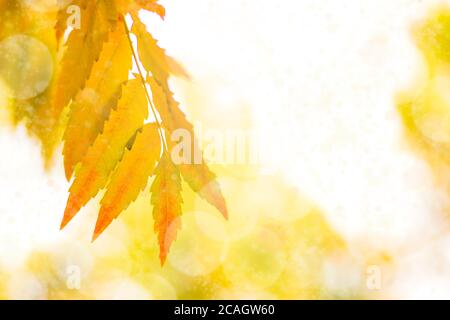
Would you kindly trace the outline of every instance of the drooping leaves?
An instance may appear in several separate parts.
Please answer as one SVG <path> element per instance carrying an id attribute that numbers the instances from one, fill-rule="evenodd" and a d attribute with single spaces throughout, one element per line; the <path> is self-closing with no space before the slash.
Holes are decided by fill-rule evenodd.
<path id="1" fill-rule="evenodd" d="M 107 191 L 101 202 L 101 207 L 96 226 L 93 239 L 95 240 L 120 213 L 127 208 L 130 203 L 134 201 L 147 184 L 148 179 L 153 173 L 156 163 L 161 155 L 161 144 L 157 124 L 148 124 L 143 127 L 142 132 L 138 133 L 131 150 L 126 152 L 123 158 L 112 175 L 110 183 L 108 184 Z"/>
<path id="2" fill-rule="evenodd" d="M 131 57 L 131 50 L 123 27 L 118 27 L 115 31 L 111 33 L 109 41 L 105 45 L 102 51 L 100 58 L 95 64 L 85 87 L 77 95 L 71 106 L 71 111 L 64 138 L 64 158 L 65 170 L 67 179 L 71 178 L 74 168 L 78 164 L 103 128 L 104 123 L 109 116 L 111 110 L 115 108 L 121 92 L 121 86 L 128 78 L 128 74 L 132 64 Z"/>
<path id="3" fill-rule="evenodd" d="M 93 238 L 97 238 L 138 196 L 145 187 L 150 176 L 156 174 L 151 187 L 154 222 L 160 248 L 160 259 L 163 264 L 181 225 L 181 177 L 197 193 L 217 208 L 226 218 L 228 213 L 225 202 L 214 174 L 200 156 L 200 161 L 177 163 L 172 159 L 172 152 L 177 142 L 171 140 L 172 134 L 179 129 L 186 130 L 190 134 L 193 150 L 195 146 L 194 129 L 179 106 L 170 89 L 169 80 L 171 76 L 189 77 L 186 71 L 162 49 L 140 20 L 138 15 L 140 10 L 150 11 L 165 19 L 165 8 L 155 0 L 73 0 L 65 7 L 55 7 L 59 10 L 42 13 L 25 8 L 25 2 L 18 0 L 0 0 L 0 41 L 18 33 L 34 37 L 48 47 L 55 71 L 47 89 L 30 98 L 13 98 L 12 112 L 15 123 L 23 121 L 31 133 L 40 138 L 47 163 L 51 158 L 54 150 L 62 138 L 64 142 L 63 150 L 65 171 L 67 179 L 73 178 L 61 227 L 65 226 L 83 207 L 103 189 L 105 190 Z M 137 38 L 138 55 L 134 50 L 126 20 L 130 15 L 134 23 L 131 31 Z M 136 79 L 128 80 L 133 58 L 137 69 L 142 63 L 146 72 L 135 75 Z M 71 10 L 79 11 L 80 25 L 69 25 Z M 156 124 L 144 124 L 147 118 L 150 105 L 155 116 Z M 39 65 L 45 65 L 31 49 L 27 60 L 35 59 Z M 19 77 L 24 71 L 18 69 L 12 73 Z"/>
<path id="4" fill-rule="evenodd" d="M 183 129 L 188 131 L 191 137 L 191 149 L 198 152 L 193 127 L 179 107 L 178 102 L 173 98 L 173 94 L 170 90 L 168 80 L 170 75 L 187 75 L 180 65 L 173 63 L 173 59 L 166 55 L 165 51 L 159 47 L 155 39 L 148 33 L 144 24 L 135 17 L 132 32 L 136 35 L 138 42 L 138 50 L 141 61 L 145 68 L 152 76 L 147 79 L 152 91 L 155 105 L 161 117 L 163 126 L 169 131 L 169 137 L 168 141 L 170 141 L 170 134 L 178 129 Z M 228 217 L 225 201 L 215 176 L 210 170 L 204 160 L 195 161 L 191 159 L 190 163 L 180 166 L 180 170 L 183 177 L 192 189 L 214 206 L 226 217 Z"/>
<path id="5" fill-rule="evenodd" d="M 122 157 L 125 148 L 130 138 L 142 125 L 148 114 L 147 102 L 143 88 L 139 80 L 135 79 L 130 81 L 123 87 L 123 94 L 118 104 L 117 109 L 112 111 L 110 117 L 106 123 L 102 134 L 98 136 L 94 143 L 89 149 L 81 163 L 80 169 L 76 172 L 74 181 L 70 189 L 70 193 L 68 201 L 61 226 L 63 228 L 88 201 L 97 195 L 100 190 L 105 187 L 110 174 Z"/>

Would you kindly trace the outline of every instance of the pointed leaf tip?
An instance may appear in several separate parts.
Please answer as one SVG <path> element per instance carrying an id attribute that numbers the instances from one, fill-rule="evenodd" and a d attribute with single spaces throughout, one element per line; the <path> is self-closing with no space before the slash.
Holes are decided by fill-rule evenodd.
<path id="1" fill-rule="evenodd" d="M 103 209 L 102 208 L 97 219 L 95 227 L 92 238 L 92 242 L 94 242 L 106 229 L 111 223 L 113 220 L 107 221 L 109 220 L 104 217 L 108 216 L 108 213 L 105 212 L 109 210 Z"/>
<path id="2" fill-rule="evenodd" d="M 69 197 L 69 198 L 64 214 L 60 227 L 61 230 L 65 228 L 67 225 L 79 211 L 81 208 L 73 198 Z"/>

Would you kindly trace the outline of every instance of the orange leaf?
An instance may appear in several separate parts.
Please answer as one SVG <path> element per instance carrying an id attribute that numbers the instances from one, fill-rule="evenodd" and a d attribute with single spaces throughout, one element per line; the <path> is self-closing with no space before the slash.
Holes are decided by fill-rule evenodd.
<path id="1" fill-rule="evenodd" d="M 181 195 L 181 180 L 179 171 L 170 158 L 170 157 L 165 151 L 155 171 L 156 176 L 153 182 L 151 189 L 152 194 L 151 201 L 153 208 L 154 226 L 157 233 L 160 249 L 160 258 L 161 264 L 164 264 L 171 245 L 176 238 L 178 230 L 181 228 L 181 220 L 180 222 L 182 200 Z"/>
<path id="2" fill-rule="evenodd" d="M 76 173 L 75 179 L 70 189 L 70 194 L 62 222 L 61 227 L 62 229 L 91 198 L 95 197 L 100 190 L 105 187 L 110 174 L 123 155 L 126 146 L 131 137 L 142 125 L 148 114 L 148 105 L 142 84 L 139 80 L 135 79 L 130 81 L 123 87 L 123 95 L 118 104 L 117 110 L 112 111 L 109 119 L 106 123 L 103 133 L 97 137 L 94 143 L 89 149 L 81 164 L 80 168 Z"/>
<path id="3" fill-rule="evenodd" d="M 93 240 L 95 240 L 121 212 L 127 208 L 137 197 L 147 184 L 148 179 L 153 173 L 156 163 L 161 155 L 161 143 L 157 125 L 155 124 L 146 124 L 143 128 L 141 133 L 138 133 L 131 151 L 127 151 L 112 176 L 106 192 L 101 202 L 101 207 L 94 233 Z"/>

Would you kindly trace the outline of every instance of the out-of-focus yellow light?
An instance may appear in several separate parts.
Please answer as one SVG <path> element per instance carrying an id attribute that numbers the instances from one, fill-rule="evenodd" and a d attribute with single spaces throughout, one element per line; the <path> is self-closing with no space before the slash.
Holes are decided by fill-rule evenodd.
<path id="1" fill-rule="evenodd" d="M 286 264 L 287 255 L 285 246 L 279 236 L 274 232 L 270 230 L 262 228 L 257 228 L 248 236 L 231 244 L 228 254 L 224 263 L 224 271 L 228 279 L 236 286 L 240 288 L 253 287 L 265 288 L 275 283 L 283 271 Z"/>

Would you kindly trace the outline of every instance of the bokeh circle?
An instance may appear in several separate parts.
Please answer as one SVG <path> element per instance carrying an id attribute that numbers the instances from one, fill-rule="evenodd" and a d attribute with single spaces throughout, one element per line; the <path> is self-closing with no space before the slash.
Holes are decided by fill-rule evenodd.
<path id="1" fill-rule="evenodd" d="M 7 95 L 12 98 L 23 100 L 29 99 L 37 96 L 45 91 L 48 87 L 53 75 L 54 66 L 52 56 L 47 46 L 40 41 L 32 37 L 24 35 L 16 35 L 7 38 L 0 42 L 0 76 L 3 84 L 7 89 Z"/>

